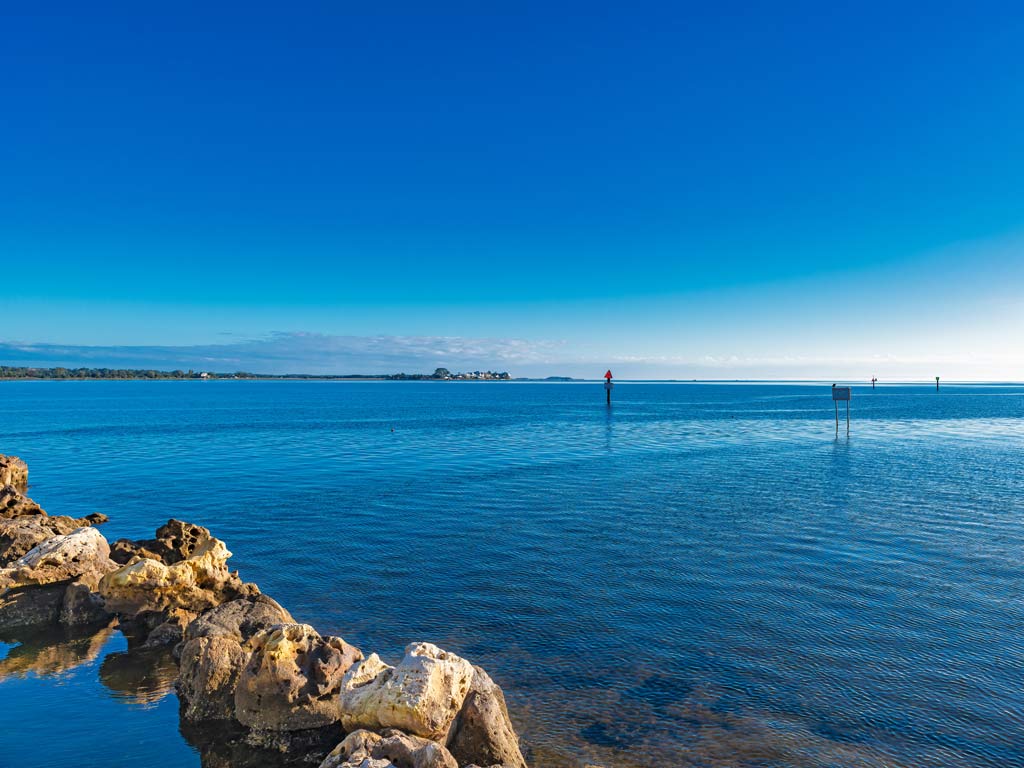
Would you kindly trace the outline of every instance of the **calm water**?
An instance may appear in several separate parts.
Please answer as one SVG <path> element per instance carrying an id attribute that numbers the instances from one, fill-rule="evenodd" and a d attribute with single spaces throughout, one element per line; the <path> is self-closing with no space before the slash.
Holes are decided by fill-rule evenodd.
<path id="1" fill-rule="evenodd" d="M 854 389 L 852 435 L 836 440 L 827 385 L 619 384 L 609 411 L 599 384 L 280 383 L 276 382 L 0 382 L 0 452 L 19 454 L 30 463 L 33 497 L 52 513 L 107 512 L 107 538 L 148 536 L 171 516 L 202 523 L 228 542 L 235 567 L 305 621 L 394 661 L 408 641 L 430 639 L 484 665 L 506 689 L 512 714 L 535 765 L 575 766 L 588 761 L 610 766 L 1024 766 L 1024 387 L 903 387 Z M 108 632 L 89 638 L 33 637 L 0 644 L 0 766 L 199 766 L 199 754 L 179 732 L 172 666 L 162 657 L 127 653 L 123 636 Z"/>

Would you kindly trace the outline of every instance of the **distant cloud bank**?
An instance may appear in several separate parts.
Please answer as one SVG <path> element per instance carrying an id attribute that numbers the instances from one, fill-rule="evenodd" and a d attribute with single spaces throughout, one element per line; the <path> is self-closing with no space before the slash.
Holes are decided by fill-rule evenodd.
<path id="1" fill-rule="evenodd" d="M 552 342 L 537 342 L 518 339 L 486 339 L 432 336 L 351 336 L 281 331 L 265 338 L 187 346 L 94 346 L 41 343 L 0 342 L 0 362 L 10 365 L 46 367 L 106 367 L 154 369 L 201 369 L 263 373 L 373 374 L 403 372 L 430 372 L 440 365 L 455 369 L 510 368 L 527 363 L 541 362 L 560 345 Z"/>
<path id="2" fill-rule="evenodd" d="M 1019 380 L 1024 377 L 1024 363 L 1016 351 L 1000 355 L 947 356 L 855 355 L 840 358 L 828 355 L 751 356 L 737 355 L 672 356 L 584 353 L 564 341 L 433 336 L 362 336 L 296 332 L 280 332 L 261 338 L 195 345 L 118 345 L 98 346 L 0 341 L 0 364 L 43 367 L 97 367 L 266 373 L 353 374 L 428 373 L 441 366 L 457 371 L 488 370 L 508 371 L 513 377 L 561 375 L 598 379 L 609 366 L 618 378 L 648 379 L 793 379 L 867 381 L 874 375 L 883 380 L 931 380 L 938 374 L 945 380 Z"/>

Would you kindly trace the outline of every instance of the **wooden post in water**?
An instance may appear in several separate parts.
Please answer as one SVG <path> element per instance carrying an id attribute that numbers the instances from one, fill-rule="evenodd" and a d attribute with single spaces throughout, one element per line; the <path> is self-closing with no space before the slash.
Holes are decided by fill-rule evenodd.
<path id="1" fill-rule="evenodd" d="M 938 376 L 935 377 L 936 385 L 936 390 L 938 393 L 939 389 L 939 385 L 940 377 Z"/>
<path id="2" fill-rule="evenodd" d="M 612 378 L 612 374 L 609 369 L 604 376 L 605 380 L 606 402 L 609 407 L 611 404 L 611 394 L 613 386 Z"/>
<path id="3" fill-rule="evenodd" d="M 873 377 L 871 381 L 872 381 L 872 389 L 875 390 L 875 386 L 877 381 L 877 377 Z"/>

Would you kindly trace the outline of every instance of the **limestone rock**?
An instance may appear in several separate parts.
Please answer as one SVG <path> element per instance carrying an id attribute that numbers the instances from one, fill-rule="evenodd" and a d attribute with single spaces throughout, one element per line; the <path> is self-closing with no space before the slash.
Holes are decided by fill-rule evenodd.
<path id="1" fill-rule="evenodd" d="M 106 575 L 100 583 L 99 590 L 107 602 L 107 608 L 127 618 L 145 612 L 166 612 L 179 609 L 192 614 L 189 619 L 243 592 L 243 585 L 236 575 L 229 572 L 226 563 L 231 554 L 220 539 L 211 538 L 196 549 L 188 558 L 168 565 L 159 560 L 146 558 L 136 559 Z"/>
<path id="2" fill-rule="evenodd" d="M 44 515 L 46 514 L 36 502 L 26 496 L 13 484 L 4 484 L 0 489 L 0 519 L 11 519 L 20 517 Z"/>
<path id="3" fill-rule="evenodd" d="M 234 717 L 235 705 L 235 691 L 241 671 L 249 657 L 249 652 L 232 638 L 220 636 L 202 636 L 186 641 L 181 651 L 180 670 L 177 685 L 179 696 L 182 701 L 182 716 L 193 721 L 216 719 L 230 720 Z"/>
<path id="4" fill-rule="evenodd" d="M 511 724 L 502 690 L 480 667 L 474 667 L 474 673 L 469 692 L 449 731 L 447 747 L 460 764 L 473 763 L 486 766 L 499 764 L 513 768 L 526 768 L 526 763 L 520 750 L 517 736 Z"/>
<path id="5" fill-rule="evenodd" d="M 242 643 L 262 630 L 278 624 L 291 624 L 296 623 L 289 612 L 268 596 L 260 594 L 250 598 L 237 599 L 224 603 L 201 615 L 187 627 L 185 634 L 185 642 L 202 637 L 224 637 L 232 639 L 237 643 Z"/>
<path id="6" fill-rule="evenodd" d="M 69 530 L 61 530 L 59 525 L 55 527 L 51 525 L 52 518 L 39 516 L 17 517 L 11 519 L 0 519 L 0 565 L 8 565 L 26 554 L 35 547 L 56 535 L 70 533 L 74 527 Z"/>
<path id="7" fill-rule="evenodd" d="M 203 527 L 175 519 L 171 519 L 164 525 L 157 529 L 155 539 L 134 541 L 119 538 L 112 546 L 112 559 L 121 564 L 128 564 L 136 557 L 155 560 L 169 566 L 190 558 L 203 546 L 214 539 L 209 530 Z"/>
<path id="8" fill-rule="evenodd" d="M 53 537 L 41 543 L 6 568 L 0 568 L 0 593 L 7 589 L 32 585 L 42 585 L 73 580 L 89 572 L 109 570 L 113 565 L 109 560 L 109 547 L 104 537 L 93 527 L 82 527 L 68 534 Z"/>
<path id="9" fill-rule="evenodd" d="M 341 722 L 343 729 L 396 727 L 410 733 L 432 739 L 444 739 L 468 692 L 474 672 L 468 661 L 428 643 L 410 644 L 402 661 L 394 668 L 384 665 L 374 653 L 346 675 L 338 701 Z"/>
<path id="10" fill-rule="evenodd" d="M 27 488 L 28 469 L 26 463 L 18 457 L 12 456 L 0 455 L 0 486 L 10 485 L 20 488 Z"/>
<path id="11" fill-rule="evenodd" d="M 389 761 L 383 760 L 375 761 L 371 756 L 372 749 L 382 740 L 381 736 L 373 732 L 361 729 L 348 734 L 345 739 L 332 750 L 321 764 L 319 768 L 385 768 L 391 765 Z"/>
<path id="12" fill-rule="evenodd" d="M 36 546 L 57 535 L 66 535 L 81 527 L 93 525 L 106 520 L 104 515 L 93 515 L 77 519 L 65 516 L 48 516 L 40 511 L 40 514 L 14 517 L 9 519 L 0 519 L 0 566 L 8 565 L 26 554 Z"/>
<path id="13" fill-rule="evenodd" d="M 288 731 L 322 727 L 337 721 L 339 716 L 335 700 L 345 674 L 353 664 L 363 658 L 360 651 L 336 637 L 321 637 L 311 626 L 302 624 L 282 624 L 261 631 L 248 641 L 252 649 L 252 654 L 240 675 L 235 694 L 235 716 L 238 721 L 251 728 Z"/>
<path id="14" fill-rule="evenodd" d="M 70 627 L 98 624 L 109 621 L 113 616 L 106 609 L 102 598 L 85 580 L 81 579 L 67 586 L 62 603 L 59 620 L 62 625 Z"/>
<path id="15" fill-rule="evenodd" d="M 367 730 L 358 730 L 351 733 L 327 756 L 320 768 L 458 768 L 458 763 L 445 747 L 428 739 L 403 733 L 394 729 L 387 729 L 380 735 Z"/>
<path id="16" fill-rule="evenodd" d="M 390 761 L 397 768 L 458 768 L 458 764 L 452 754 L 443 746 L 434 741 L 422 737 L 406 734 L 396 730 L 384 731 L 384 738 L 370 751 L 373 757 Z"/>

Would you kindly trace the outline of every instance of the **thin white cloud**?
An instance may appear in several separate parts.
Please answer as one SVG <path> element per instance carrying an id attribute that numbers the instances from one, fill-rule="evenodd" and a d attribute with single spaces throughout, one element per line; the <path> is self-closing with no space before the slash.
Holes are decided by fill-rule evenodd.
<path id="1" fill-rule="evenodd" d="M 367 373 L 426 372 L 440 366 L 470 369 L 505 367 L 540 362 L 560 346 L 559 342 L 434 336 L 352 336 L 302 332 L 280 332 L 264 338 L 203 345 L 181 346 L 139 345 L 131 346 L 94 346 L 15 342 L 0 342 L 0 361 L 10 365 L 158 368 L 208 368 L 220 371 L 243 370 L 264 373 Z"/>

